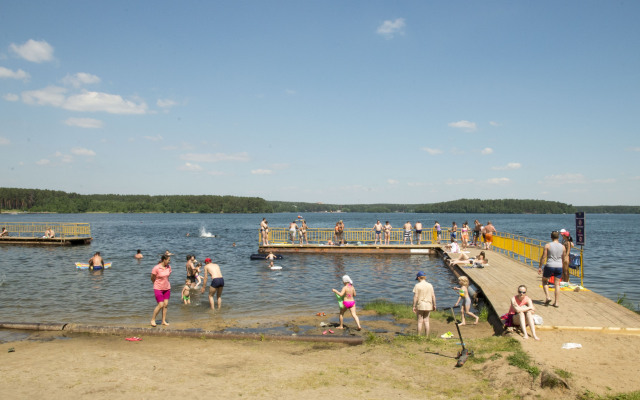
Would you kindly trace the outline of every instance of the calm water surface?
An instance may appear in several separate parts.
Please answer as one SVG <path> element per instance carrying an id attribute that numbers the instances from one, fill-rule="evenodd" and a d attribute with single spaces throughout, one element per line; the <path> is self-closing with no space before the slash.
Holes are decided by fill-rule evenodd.
<path id="1" fill-rule="evenodd" d="M 287 255 L 276 263 L 284 268 L 280 271 L 269 271 L 264 261 L 251 261 L 248 256 L 258 251 L 258 223 L 265 216 L 272 227 L 285 226 L 298 214 L 282 213 L 263 215 L 187 214 L 99 214 L 1 215 L 0 222 L 90 222 L 94 240 L 91 245 L 74 247 L 0 246 L 0 321 L 104 323 L 117 324 L 146 324 L 155 305 L 149 273 L 165 249 L 172 251 L 172 293 L 168 320 L 181 322 L 211 317 L 206 294 L 192 297 L 193 304 L 186 306 L 180 303 L 180 293 L 185 277 L 185 255 L 192 252 L 201 262 L 208 256 L 220 265 L 225 279 L 222 315 L 226 317 L 278 315 L 308 315 L 319 311 L 334 312 L 337 308 L 331 288 L 341 289 L 341 275 L 349 274 L 354 281 L 359 304 L 379 297 L 410 304 L 416 271 L 424 270 L 434 286 L 439 305 L 453 304 L 456 294 L 450 289 L 455 279 L 438 258 L 425 255 L 398 256 L 308 255 Z M 640 235 L 635 227 L 640 223 L 640 215 L 586 215 L 585 286 L 614 300 L 623 294 L 636 305 L 640 302 L 639 267 L 635 261 Z M 310 213 L 304 215 L 310 227 L 332 228 L 338 219 L 344 220 L 347 228 L 371 227 L 377 219 L 390 221 L 394 227 L 401 227 L 405 221 L 420 221 L 430 227 L 436 219 L 444 226 L 478 219 L 485 223 L 490 219 L 498 230 L 546 240 L 551 230 L 563 228 L 575 231 L 574 215 L 523 215 Z M 100 251 L 107 262 L 113 262 L 113 267 L 103 272 L 76 271 L 74 262 L 86 262 L 95 251 Z M 139 262 L 132 257 L 141 248 L 145 258 Z M 211 233 L 216 237 L 201 237 L 201 231 Z"/>

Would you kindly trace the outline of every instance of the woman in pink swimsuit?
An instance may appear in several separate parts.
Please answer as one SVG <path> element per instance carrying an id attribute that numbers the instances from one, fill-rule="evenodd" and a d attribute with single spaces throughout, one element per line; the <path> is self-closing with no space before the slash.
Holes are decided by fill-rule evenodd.
<path id="1" fill-rule="evenodd" d="M 332 290 L 334 293 L 343 298 L 343 303 L 344 307 L 340 309 L 340 314 L 339 318 L 340 322 L 338 329 L 344 329 L 343 322 L 344 318 L 344 314 L 348 308 L 357 325 L 357 331 L 361 330 L 360 320 L 356 314 L 355 300 L 356 292 L 351 279 L 348 275 L 344 275 L 342 279 L 343 279 L 343 290 L 339 292 L 333 288 Z"/>
<path id="2" fill-rule="evenodd" d="M 162 309 L 162 325 L 170 325 L 166 321 L 166 317 L 171 288 L 169 280 L 169 277 L 172 271 L 169 264 L 170 260 L 170 256 L 163 254 L 161 257 L 161 261 L 151 270 L 151 281 L 153 282 L 154 292 L 157 303 L 157 305 L 154 310 L 151 321 L 151 326 L 156 327 L 156 316 Z"/>

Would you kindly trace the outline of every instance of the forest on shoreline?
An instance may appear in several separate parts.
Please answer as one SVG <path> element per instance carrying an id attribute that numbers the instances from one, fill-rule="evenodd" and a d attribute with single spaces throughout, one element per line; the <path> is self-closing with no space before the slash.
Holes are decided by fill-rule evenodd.
<path id="1" fill-rule="evenodd" d="M 589 213 L 640 214 L 640 206 L 575 206 L 564 203 L 540 200 L 504 199 L 487 200 L 473 199 L 461 199 L 447 202 L 416 204 L 333 204 L 298 202 L 270 201 L 257 197 L 222 196 L 216 195 L 163 195 L 159 196 L 141 195 L 94 194 L 86 195 L 50 190 L 11 188 L 0 188 L 0 212 L 63 213 L 267 213 L 290 212 L 358 212 L 381 213 L 405 212 L 410 213 L 461 213 L 538 214 L 567 214 L 582 211 Z"/>

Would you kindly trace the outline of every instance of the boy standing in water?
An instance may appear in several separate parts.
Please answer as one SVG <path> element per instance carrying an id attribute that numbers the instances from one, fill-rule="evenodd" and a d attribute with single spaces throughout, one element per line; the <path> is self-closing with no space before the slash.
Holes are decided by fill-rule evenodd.
<path id="1" fill-rule="evenodd" d="M 267 256 L 266 258 L 269 262 L 269 268 L 275 267 L 274 266 L 274 260 L 276 257 L 271 251 Z"/>
<path id="2" fill-rule="evenodd" d="M 182 290 L 182 299 L 184 304 L 191 304 L 190 297 L 190 290 L 191 282 L 188 278 L 185 280 L 185 284 Z"/>

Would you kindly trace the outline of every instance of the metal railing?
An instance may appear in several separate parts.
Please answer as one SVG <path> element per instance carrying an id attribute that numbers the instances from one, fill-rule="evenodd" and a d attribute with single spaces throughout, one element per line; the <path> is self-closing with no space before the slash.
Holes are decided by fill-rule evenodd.
<path id="1" fill-rule="evenodd" d="M 0 222 L 0 232 L 4 226 L 8 232 L 10 237 L 33 238 L 44 238 L 46 230 L 53 230 L 55 239 L 87 238 L 91 238 L 90 223 L 74 223 L 52 222 Z"/>
<path id="2" fill-rule="evenodd" d="M 374 231 L 370 228 L 350 228 L 343 231 L 342 237 L 345 243 L 354 244 L 356 243 L 373 245 L 376 241 L 376 236 Z M 306 234 L 306 241 L 303 243 L 316 244 L 325 244 L 336 241 L 336 236 L 333 228 L 308 228 Z M 268 239 L 270 244 L 280 244 L 292 243 L 289 229 L 278 227 L 275 228 L 269 228 Z M 400 228 L 392 228 L 390 232 L 389 244 L 402 245 L 404 240 L 404 230 Z M 421 236 L 421 244 L 431 244 L 435 243 L 435 230 L 423 230 Z M 414 246 L 417 242 L 418 237 L 414 229 L 409 236 Z M 299 244 L 301 239 L 301 232 L 297 231 L 295 237 L 295 244 Z M 384 244 L 384 231 L 380 233 L 380 238 Z M 262 238 L 260 232 L 258 238 L 260 245 L 262 242 Z"/>

